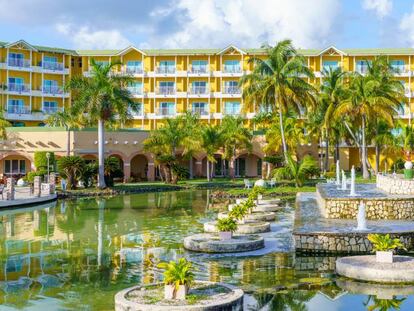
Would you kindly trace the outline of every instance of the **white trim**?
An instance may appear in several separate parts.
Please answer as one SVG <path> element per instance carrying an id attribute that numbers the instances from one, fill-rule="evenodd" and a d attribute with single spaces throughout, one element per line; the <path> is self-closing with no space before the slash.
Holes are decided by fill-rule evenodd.
<path id="1" fill-rule="evenodd" d="M 24 40 L 18 40 L 18 41 L 6 44 L 5 47 L 7 48 L 11 48 L 16 45 L 20 44 L 24 45 L 29 49 L 34 51 L 38 51 L 35 47 L 31 45 Z"/>
<path id="2" fill-rule="evenodd" d="M 130 45 L 132 46 L 129 46 L 115 54 L 116 55 L 123 55 L 132 50 L 134 50 L 144 55 L 148 55 L 145 52 L 139 49 L 134 46 Z"/>
<path id="3" fill-rule="evenodd" d="M 222 55 L 223 54 L 228 50 L 230 49 L 234 49 L 238 51 L 241 54 L 246 54 L 246 52 L 245 52 L 239 48 L 231 44 L 229 45 L 217 53 L 218 54 Z"/>
<path id="4" fill-rule="evenodd" d="M 332 45 L 324 49 L 317 54 L 318 56 L 323 54 L 329 50 L 331 49 L 335 50 L 338 54 L 342 55 L 346 55 L 348 54 L 344 52 L 335 47 L 335 46 Z"/>

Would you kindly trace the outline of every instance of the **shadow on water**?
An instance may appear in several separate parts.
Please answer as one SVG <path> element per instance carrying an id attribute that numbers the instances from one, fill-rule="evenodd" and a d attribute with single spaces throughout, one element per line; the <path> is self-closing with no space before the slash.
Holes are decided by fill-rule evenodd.
<path id="1" fill-rule="evenodd" d="M 333 273 L 335 257 L 302 257 L 294 255 L 291 236 L 294 210 L 290 205 L 277 214 L 277 220 L 272 226 L 273 233 L 266 234 L 266 238 L 273 242 L 274 249 L 270 252 L 252 257 L 238 256 L 210 256 L 186 252 L 182 248 L 182 240 L 187 235 L 201 232 L 203 222 L 213 218 L 221 206 L 209 200 L 209 191 L 184 191 L 178 192 L 127 195 L 110 198 L 100 198 L 59 201 L 45 205 L 18 210 L 0 211 L 0 310 L 31 309 L 58 310 L 113 310 L 113 296 L 117 291 L 136 284 L 147 284 L 161 280 L 162 274 L 156 265 L 161 261 L 173 260 L 181 256 L 188 256 L 194 263 L 198 279 L 226 282 L 242 287 L 246 291 L 245 310 L 327 310 L 391 310 L 399 306 L 401 310 L 413 310 L 414 304 L 411 292 L 381 288 L 373 292 L 367 292 L 361 284 L 353 285 L 337 279 Z"/>

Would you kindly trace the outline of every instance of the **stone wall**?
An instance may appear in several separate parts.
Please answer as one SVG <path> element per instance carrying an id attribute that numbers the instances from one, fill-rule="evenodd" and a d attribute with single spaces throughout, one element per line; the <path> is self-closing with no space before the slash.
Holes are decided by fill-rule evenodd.
<path id="1" fill-rule="evenodd" d="M 414 180 L 410 179 L 404 179 L 402 175 L 377 175 L 376 180 L 377 187 L 382 190 L 390 194 L 414 195 Z"/>
<path id="2" fill-rule="evenodd" d="M 297 252 L 312 253 L 368 253 L 372 251 L 372 245 L 367 238 L 368 233 L 347 233 L 338 234 L 326 233 L 294 233 L 294 238 L 295 248 Z M 414 249 L 414 232 L 408 232 L 406 233 L 392 233 L 389 235 L 393 238 L 399 238 L 404 245 L 409 251 Z"/>
<path id="3" fill-rule="evenodd" d="M 324 217 L 332 219 L 356 219 L 359 205 L 360 205 L 361 201 L 365 203 L 366 215 L 367 219 L 376 220 L 410 220 L 414 219 L 414 197 L 399 197 L 355 198 L 323 198 L 317 188 L 317 199 L 319 206 L 323 209 L 322 213 Z"/>

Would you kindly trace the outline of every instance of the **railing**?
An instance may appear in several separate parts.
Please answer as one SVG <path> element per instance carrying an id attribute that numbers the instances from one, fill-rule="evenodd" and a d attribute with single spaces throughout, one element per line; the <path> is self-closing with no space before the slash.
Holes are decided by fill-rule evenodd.
<path id="1" fill-rule="evenodd" d="M 142 86 L 140 87 L 132 86 L 128 86 L 127 89 L 132 95 L 143 95 L 143 90 Z"/>
<path id="2" fill-rule="evenodd" d="M 235 86 L 223 86 L 223 88 L 222 93 L 225 94 L 241 94 L 241 89 L 239 87 Z"/>
<path id="3" fill-rule="evenodd" d="M 129 108 L 128 111 L 131 116 L 143 116 L 143 111 L 142 107 L 141 107 L 136 110 L 131 109 L 133 108 Z"/>
<path id="4" fill-rule="evenodd" d="M 224 112 L 224 114 L 227 115 L 240 115 L 241 113 L 241 112 L 240 108 L 232 108 L 226 109 L 225 107 Z"/>
<path id="5" fill-rule="evenodd" d="M 207 85 L 205 86 L 190 86 L 190 94 L 198 95 L 203 94 L 208 94 L 209 92 L 208 86 Z"/>
<path id="6" fill-rule="evenodd" d="M 240 66 L 238 65 L 224 65 L 223 72 L 228 73 L 241 73 L 242 71 Z"/>
<path id="7" fill-rule="evenodd" d="M 57 62 L 47 61 L 43 61 L 42 65 L 43 69 L 57 71 L 62 71 L 64 70 L 64 66 L 63 63 Z"/>
<path id="8" fill-rule="evenodd" d="M 63 91 L 61 87 L 57 86 L 43 86 L 42 91 L 43 93 L 48 94 L 56 95 L 63 94 Z"/>
<path id="9" fill-rule="evenodd" d="M 192 66 L 190 72 L 196 74 L 207 73 L 208 71 L 207 66 Z"/>
<path id="10" fill-rule="evenodd" d="M 176 90 L 174 86 L 161 86 L 157 88 L 157 94 L 162 95 L 174 95 L 176 92 Z"/>
<path id="11" fill-rule="evenodd" d="M 398 74 L 405 73 L 409 72 L 409 67 L 405 65 L 391 65 L 392 69 Z"/>
<path id="12" fill-rule="evenodd" d="M 411 96 L 412 93 L 410 88 L 409 87 L 405 87 L 404 90 L 405 95 L 407 96 Z"/>
<path id="13" fill-rule="evenodd" d="M 31 66 L 31 62 L 30 59 L 25 59 L 9 58 L 7 63 L 8 65 L 8 66 L 24 68 L 27 68 Z"/>
<path id="14" fill-rule="evenodd" d="M 208 109 L 204 108 L 192 108 L 192 112 L 193 114 L 197 114 L 201 116 L 205 116 L 209 115 L 209 113 Z"/>
<path id="15" fill-rule="evenodd" d="M 160 66 L 162 67 L 157 67 L 156 72 L 160 74 L 174 74 L 176 72 L 176 68 L 172 66 Z"/>
<path id="16" fill-rule="evenodd" d="M 31 91 L 31 87 L 30 84 L 16 83 L 8 83 L 7 90 L 8 91 L 13 92 L 24 93 L 28 93 Z"/>
<path id="17" fill-rule="evenodd" d="M 359 74 L 364 74 L 368 72 L 368 67 L 369 69 L 368 65 L 357 65 L 356 68 L 356 72 L 361 73 Z"/>
<path id="18" fill-rule="evenodd" d="M 131 74 L 142 74 L 143 72 L 143 68 L 139 66 L 126 66 L 125 71 L 126 73 Z"/>
<path id="19" fill-rule="evenodd" d="M 176 113 L 175 107 L 172 108 L 168 107 L 159 107 L 157 110 L 157 115 L 162 116 L 174 116 Z"/>
<path id="20" fill-rule="evenodd" d="M 64 110 L 63 109 L 62 107 L 43 107 L 42 112 L 45 114 L 53 114 Z"/>
<path id="21" fill-rule="evenodd" d="M 31 114 L 31 110 L 29 106 L 8 106 L 7 109 L 7 113 L 14 114 Z"/>

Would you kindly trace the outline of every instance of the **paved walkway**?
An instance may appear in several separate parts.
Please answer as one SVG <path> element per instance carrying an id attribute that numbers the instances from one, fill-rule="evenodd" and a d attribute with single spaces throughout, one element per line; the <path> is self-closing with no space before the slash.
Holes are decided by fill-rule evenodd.
<path id="1" fill-rule="evenodd" d="M 21 206 L 41 203 L 57 199 L 57 194 L 50 195 L 45 192 L 42 192 L 40 197 L 35 197 L 30 194 L 30 187 L 15 187 L 15 200 L 6 200 L 6 191 L 4 191 L 3 200 L 0 195 L 0 208 L 8 208 Z"/>

